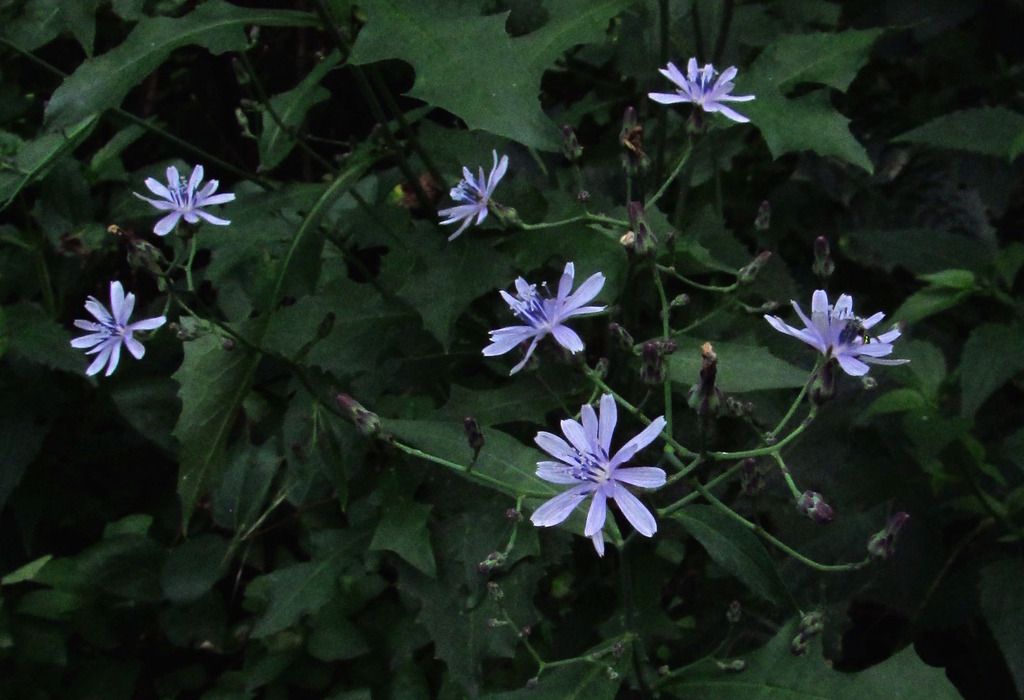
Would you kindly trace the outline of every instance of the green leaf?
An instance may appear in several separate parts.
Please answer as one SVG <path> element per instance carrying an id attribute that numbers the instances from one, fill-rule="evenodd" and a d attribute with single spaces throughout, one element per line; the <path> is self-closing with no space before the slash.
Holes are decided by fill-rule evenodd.
<path id="1" fill-rule="evenodd" d="M 971 296 L 972 292 L 948 287 L 929 286 L 914 293 L 905 299 L 901 305 L 892 315 L 892 319 L 911 324 L 956 306 L 966 299 Z"/>
<path id="2" fill-rule="evenodd" d="M 557 492 L 554 486 L 536 477 L 535 472 L 537 462 L 546 459 L 539 451 L 529 448 L 505 433 L 491 428 L 485 435 L 486 442 L 473 468 L 473 473 L 485 477 L 490 486 L 513 497 L 526 493 L 545 494 L 553 495 Z M 462 422 L 417 421 L 413 420 L 384 420 L 384 429 L 404 441 L 428 453 L 461 465 L 469 465 L 474 453 L 468 445 Z"/>
<path id="3" fill-rule="evenodd" d="M 694 505 L 681 510 L 672 515 L 693 537 L 697 539 L 716 563 L 740 580 L 754 593 L 782 608 L 793 604 L 793 600 L 774 563 L 755 534 L 732 519 L 710 506 Z"/>
<path id="4" fill-rule="evenodd" d="M 4 576 L 0 580 L 0 586 L 12 585 L 28 581 L 33 581 L 36 575 L 49 563 L 53 556 L 48 554 L 38 558 L 24 565 Z"/>
<path id="5" fill-rule="evenodd" d="M 226 462 L 226 450 L 232 427 L 250 387 L 259 359 L 258 355 L 240 345 L 230 352 L 224 349 L 222 339 L 214 334 L 184 344 L 184 358 L 181 366 L 172 376 L 179 386 L 178 396 L 183 407 L 173 432 L 180 445 L 178 491 L 181 499 L 183 528 L 187 528 L 195 503 L 211 482 L 219 476 Z"/>
<path id="6" fill-rule="evenodd" d="M 794 620 L 787 625 L 764 647 L 744 657 L 746 669 L 737 673 L 725 672 L 711 659 L 694 664 L 686 669 L 665 688 L 680 699 L 700 698 L 704 700 L 865 700 L 869 698 L 884 698 L 888 700 L 960 700 L 960 694 L 946 677 L 943 669 L 929 667 L 920 660 L 911 645 L 885 661 L 859 673 L 843 673 L 832 670 L 821 657 L 819 637 L 812 642 L 810 650 L 806 656 L 793 656 L 788 647 L 798 631 Z"/>
<path id="7" fill-rule="evenodd" d="M 553 151 L 561 147 L 556 125 L 542 112 L 539 97 L 542 74 L 562 52 L 577 45 L 602 40 L 609 20 L 630 3 L 620 0 L 566 0 L 552 5 L 546 25 L 523 37 L 513 39 L 505 32 L 506 13 L 484 16 L 475 15 L 456 3 L 412 3 L 399 0 L 371 0 L 360 5 L 369 16 L 365 27 L 360 31 L 349 60 L 357 65 L 398 58 L 413 65 L 417 79 L 408 94 L 459 116 L 470 129 L 482 129 L 539 149 Z M 486 70 L 479 67 L 486 56 Z"/>
<path id="8" fill-rule="evenodd" d="M 884 30 L 871 29 L 783 36 L 765 49 L 754 62 L 746 76 L 741 71 L 738 82 L 737 94 L 756 94 L 756 100 L 743 104 L 741 110 L 762 133 L 772 154 L 776 158 L 786 153 L 812 150 L 820 155 L 837 157 L 872 172 L 873 166 L 865 150 L 848 130 L 849 121 L 832 107 L 827 90 L 817 90 L 795 98 L 787 98 L 787 92 L 802 83 L 822 84 L 844 92 L 868 59 L 871 47 Z"/>
<path id="9" fill-rule="evenodd" d="M 269 99 L 269 108 L 263 113 L 263 129 L 259 137 L 258 146 L 261 170 L 271 170 L 283 161 L 294 147 L 296 142 L 295 135 L 301 127 L 309 110 L 314 106 L 328 99 L 330 95 L 328 90 L 320 86 L 320 82 L 341 60 L 337 52 L 332 52 L 315 66 L 294 89 L 274 96 Z"/>
<path id="10" fill-rule="evenodd" d="M 965 343 L 960 368 L 962 392 L 961 415 L 966 418 L 972 417 L 990 395 L 1024 368 L 1024 329 L 1015 325 L 985 324 L 974 329 Z"/>
<path id="11" fill-rule="evenodd" d="M 239 532 L 254 524 L 260 513 L 281 459 L 268 445 L 255 446 L 246 444 L 233 450 L 221 480 L 212 494 L 212 515 L 217 525 L 235 532 Z"/>
<path id="12" fill-rule="evenodd" d="M 916 389 L 898 389 L 886 393 L 878 397 L 864 412 L 861 417 L 862 422 L 877 415 L 889 415 L 895 413 L 903 413 L 918 410 L 928 405 L 927 401 Z"/>
<path id="13" fill-rule="evenodd" d="M 430 531 L 427 525 L 432 506 L 411 501 L 407 499 L 402 502 L 386 504 L 370 545 L 370 550 L 391 550 L 421 571 L 431 577 L 436 576 L 436 565 L 430 539 Z"/>
<path id="14" fill-rule="evenodd" d="M 1018 692 L 1018 697 L 1024 697 L 1024 619 L 1024 613 L 1019 600 L 1020 584 L 1024 577 L 1024 563 L 1017 559 L 1005 559 L 989 565 L 981 570 L 980 599 L 982 614 L 1004 658 Z"/>
<path id="15" fill-rule="evenodd" d="M 210 0 L 182 18 L 146 17 L 140 21 L 122 44 L 100 56 L 85 60 L 54 92 L 45 110 L 45 126 L 52 131 L 65 129 L 109 108 L 118 107 L 130 90 L 163 63 L 173 50 L 190 45 L 200 45 L 215 54 L 244 50 L 248 44 L 244 29 L 248 26 L 314 26 L 318 23 L 312 15 L 301 12 L 281 10 L 258 10 L 235 6 L 220 0 Z"/>
<path id="16" fill-rule="evenodd" d="M 977 272 L 994 258 L 991 250 L 975 239 L 962 235 L 938 230 L 920 229 L 873 230 L 864 229 L 844 232 L 840 237 L 839 244 L 844 253 L 860 263 L 888 271 L 901 267 L 918 275 L 956 268 L 965 268 Z"/>
<path id="17" fill-rule="evenodd" d="M 527 375 L 494 389 L 474 390 L 458 385 L 452 385 L 449 400 L 438 412 L 445 418 L 459 421 L 468 416 L 475 418 L 483 427 L 504 423 L 531 421 L 542 424 L 548 412 L 571 402 L 571 397 L 579 391 L 581 383 L 565 373 L 559 373 L 542 381 L 535 375 Z"/>
<path id="18" fill-rule="evenodd" d="M 895 142 L 910 142 L 938 148 L 967 151 L 1002 158 L 1012 159 L 1015 141 L 1024 128 L 1024 115 L 999 106 L 963 110 L 941 116 L 894 138 Z"/>
<path id="19" fill-rule="evenodd" d="M 414 252 L 394 251 L 387 256 L 382 274 L 386 284 L 396 289 L 397 295 L 420 313 L 425 327 L 442 345 L 446 352 L 451 344 L 457 319 L 472 301 L 487 292 L 495 292 L 508 284 L 512 276 L 511 262 L 503 255 L 479 240 L 461 240 L 458 245 L 450 245 L 436 236 L 436 230 L 431 230 L 432 236 L 421 236 L 415 239 Z"/>
<path id="20" fill-rule="evenodd" d="M 5 340 L 1 341 L 7 345 L 8 352 L 15 354 L 28 361 L 41 364 L 47 367 L 75 374 L 83 374 L 87 364 L 84 356 L 70 345 L 71 335 L 61 326 L 54 321 L 38 306 L 24 301 L 10 306 L 3 307 L 5 323 L 0 329 L 0 333 L 5 333 Z"/>
<path id="21" fill-rule="evenodd" d="M 934 286 L 952 289 L 963 290 L 975 290 L 977 287 L 974 273 L 969 270 L 955 269 L 949 269 L 937 272 L 919 275 L 919 279 L 923 280 Z"/>
<path id="22" fill-rule="evenodd" d="M 58 159 L 78 146 L 92 131 L 98 121 L 98 117 L 88 116 L 75 123 L 70 124 L 65 128 L 56 132 L 44 134 L 32 141 L 25 143 L 18 151 L 13 163 L 13 167 L 0 169 L 0 211 L 6 209 L 20 191 L 33 182 L 41 178 Z"/>
<path id="23" fill-rule="evenodd" d="M 218 535 L 204 534 L 186 541 L 171 550 L 164 563 L 160 580 L 162 589 L 167 598 L 174 602 L 187 602 L 197 600 L 209 591 L 225 571 L 228 563 L 229 542 Z"/>
<path id="24" fill-rule="evenodd" d="M 711 341 L 718 358 L 717 386 L 724 392 L 737 393 L 774 389 L 803 387 L 808 379 L 808 372 L 777 358 L 763 347 L 723 341 Z M 678 350 L 670 357 L 669 376 L 684 392 L 698 381 L 702 362 L 700 348 L 704 341 L 680 336 L 678 340 Z"/>
<path id="25" fill-rule="evenodd" d="M 925 396 L 934 403 L 937 399 L 939 389 L 947 374 L 946 360 L 941 350 L 926 341 L 915 340 L 901 341 L 896 355 L 910 360 L 908 367 L 910 372 L 918 387 Z"/>

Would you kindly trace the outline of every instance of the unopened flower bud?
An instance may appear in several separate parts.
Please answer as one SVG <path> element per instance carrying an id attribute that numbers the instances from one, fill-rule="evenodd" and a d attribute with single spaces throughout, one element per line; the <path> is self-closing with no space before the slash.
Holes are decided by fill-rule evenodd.
<path id="1" fill-rule="evenodd" d="M 749 284 L 753 282 L 761 270 L 772 256 L 771 251 L 762 251 L 747 265 L 739 269 L 737 273 L 737 277 L 740 284 Z"/>
<path id="2" fill-rule="evenodd" d="M 621 657 L 625 651 L 625 646 L 622 641 L 618 641 L 612 646 L 611 653 L 614 658 L 621 658 Z"/>
<path id="3" fill-rule="evenodd" d="M 595 364 L 593 371 L 596 374 L 598 378 L 603 379 L 607 377 L 609 366 L 609 359 L 601 356 Z"/>
<path id="4" fill-rule="evenodd" d="M 504 592 L 500 585 L 494 581 L 489 581 L 487 584 L 487 591 L 490 598 L 496 602 L 501 602 L 504 598 Z"/>
<path id="5" fill-rule="evenodd" d="M 489 208 L 503 225 L 511 227 L 516 227 L 521 226 L 522 222 L 515 208 L 497 204 L 491 200 Z"/>
<path id="6" fill-rule="evenodd" d="M 579 203 L 585 203 L 590 202 L 591 196 L 588 190 L 581 190 L 577 193 L 576 198 Z"/>
<path id="7" fill-rule="evenodd" d="M 336 397 L 336 402 L 341 410 L 353 423 L 360 434 L 370 437 L 380 435 L 382 428 L 380 417 L 366 409 L 350 395 L 339 393 Z"/>
<path id="8" fill-rule="evenodd" d="M 814 242 L 814 263 L 812 267 L 814 274 L 823 279 L 827 278 L 832 275 L 835 269 L 835 265 L 831 256 L 830 247 L 828 240 L 825 236 L 818 236 Z"/>
<path id="9" fill-rule="evenodd" d="M 521 638 L 525 638 L 529 637 L 532 633 L 532 627 L 529 625 L 525 625 L 521 628 L 520 628 L 518 636 Z"/>
<path id="10" fill-rule="evenodd" d="M 620 676 L 618 672 L 611 666 L 606 666 L 606 676 L 609 681 L 615 681 L 619 680 Z"/>
<path id="11" fill-rule="evenodd" d="M 741 493 L 745 496 L 754 496 L 761 492 L 765 486 L 765 476 L 755 458 L 747 458 L 742 461 L 740 473 L 740 483 Z"/>
<path id="12" fill-rule="evenodd" d="M 481 428 L 477 420 L 472 417 L 465 417 L 463 423 L 466 436 L 469 447 L 473 450 L 474 456 L 475 460 L 485 443 L 485 439 Z"/>
<path id="13" fill-rule="evenodd" d="M 687 133 L 693 136 L 699 136 L 704 133 L 706 125 L 706 121 L 704 117 L 704 113 L 702 109 L 694 109 L 687 120 L 686 125 Z"/>
<path id="14" fill-rule="evenodd" d="M 629 174 L 634 175 L 641 171 L 646 170 L 649 166 L 650 160 L 644 151 L 643 144 L 643 127 L 639 122 L 635 107 L 629 106 L 624 112 L 622 128 L 620 132 L 620 144 L 623 148 L 622 157 L 622 163 L 624 168 Z"/>
<path id="15" fill-rule="evenodd" d="M 477 564 L 477 568 L 480 573 L 488 573 L 497 569 L 501 568 L 504 564 L 507 558 L 504 553 L 495 551 L 488 554 L 486 558 Z M 492 582 L 488 584 L 488 591 L 493 593 L 497 596 L 503 596 L 500 590 L 491 591 Z M 500 600 L 500 597 L 496 597 L 495 600 Z"/>
<path id="16" fill-rule="evenodd" d="M 771 206 L 769 200 L 763 200 L 758 208 L 754 223 L 755 230 L 760 231 L 766 231 L 770 228 L 771 212 Z"/>
<path id="17" fill-rule="evenodd" d="M 802 635 L 798 634 L 792 639 L 790 646 L 790 652 L 795 656 L 805 656 L 809 649 L 809 640 Z"/>
<path id="18" fill-rule="evenodd" d="M 672 671 L 668 665 L 662 665 L 658 667 L 657 672 L 660 676 L 666 676 Z"/>
<path id="19" fill-rule="evenodd" d="M 533 677 L 528 679 L 525 685 L 526 689 L 531 690 L 536 689 L 539 683 L 539 679 L 537 677 Z"/>
<path id="20" fill-rule="evenodd" d="M 167 262 L 165 257 L 159 249 L 145 240 L 132 238 L 127 255 L 127 259 L 130 266 L 136 269 L 143 269 L 156 276 L 164 275 L 164 266 Z"/>
<path id="21" fill-rule="evenodd" d="M 221 345 L 222 349 L 229 352 L 234 350 L 236 346 L 236 342 L 233 338 L 229 337 L 223 337 Z"/>
<path id="22" fill-rule="evenodd" d="M 632 249 L 635 244 L 636 236 L 634 232 L 631 230 L 628 231 L 620 237 L 619 242 L 622 246 L 628 249 Z"/>
<path id="23" fill-rule="evenodd" d="M 711 344 L 707 342 L 701 346 L 702 367 L 699 374 L 699 382 L 690 388 L 688 403 L 702 418 L 713 418 L 719 414 L 722 398 L 721 391 L 716 387 L 717 367 L 717 356 Z"/>
<path id="24" fill-rule="evenodd" d="M 895 552 L 895 544 L 899 533 L 910 517 L 907 513 L 902 511 L 890 516 L 884 529 L 873 534 L 868 541 L 867 550 L 873 558 L 885 560 L 891 558 Z"/>
<path id="25" fill-rule="evenodd" d="M 572 127 L 565 124 L 562 128 L 562 153 L 569 162 L 577 162 L 582 156 L 583 150 Z"/>
<path id="26" fill-rule="evenodd" d="M 613 322 L 608 325 L 608 330 L 614 343 L 624 351 L 631 351 L 635 344 L 632 335 L 620 324 Z"/>
<path id="27" fill-rule="evenodd" d="M 727 621 L 731 624 L 736 624 L 742 619 L 742 608 L 741 604 L 738 600 L 734 600 L 729 604 L 726 614 Z"/>
<path id="28" fill-rule="evenodd" d="M 490 618 L 486 620 L 485 624 L 488 629 L 496 629 L 500 627 L 505 626 L 508 624 L 506 621 L 500 620 L 496 618 Z"/>
<path id="29" fill-rule="evenodd" d="M 522 513 L 518 510 L 514 508 L 508 508 L 505 512 L 505 519 L 515 522 L 521 522 L 524 518 Z"/>
<path id="30" fill-rule="evenodd" d="M 817 492 L 807 490 L 800 497 L 797 502 L 796 506 L 799 511 L 818 524 L 826 524 L 831 522 L 834 517 L 834 511 L 832 507 L 826 503 L 822 495 Z"/>
<path id="31" fill-rule="evenodd" d="M 628 204 L 627 209 L 631 229 L 634 234 L 633 250 L 639 255 L 643 256 L 651 253 L 656 249 L 657 241 L 646 220 L 644 208 L 641 202 L 635 201 Z"/>
<path id="32" fill-rule="evenodd" d="M 727 661 L 716 661 L 717 667 L 724 672 L 737 673 L 746 669 L 746 662 L 742 659 L 734 659 Z"/>
<path id="33" fill-rule="evenodd" d="M 662 358 L 663 354 L 659 342 L 651 340 L 642 344 L 642 359 L 640 375 L 643 382 L 649 384 L 659 384 L 664 381 L 666 374 L 666 369 Z"/>
<path id="34" fill-rule="evenodd" d="M 685 306 L 689 304 L 690 298 L 688 294 L 682 293 L 675 297 L 671 300 L 670 305 L 673 308 L 677 308 Z"/>
<path id="35" fill-rule="evenodd" d="M 861 383 L 864 390 L 869 391 L 874 390 L 878 385 L 877 381 L 875 378 L 868 375 L 861 376 Z"/>
<path id="36" fill-rule="evenodd" d="M 798 631 L 806 637 L 812 637 L 821 633 L 824 629 L 824 615 L 819 611 L 811 611 L 802 615 L 799 626 Z"/>

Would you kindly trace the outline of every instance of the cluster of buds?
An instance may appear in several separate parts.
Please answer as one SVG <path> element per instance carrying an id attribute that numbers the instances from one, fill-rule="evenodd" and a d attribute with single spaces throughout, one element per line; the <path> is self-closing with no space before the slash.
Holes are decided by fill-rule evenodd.
<path id="1" fill-rule="evenodd" d="M 791 640 L 790 650 L 793 655 L 802 656 L 806 654 L 809 648 L 810 640 L 820 634 L 824 629 L 824 617 L 822 613 L 818 611 L 813 611 L 805 614 L 801 617 L 797 635 Z"/>
<path id="2" fill-rule="evenodd" d="M 623 123 L 619 138 L 620 144 L 623 148 L 622 157 L 622 163 L 624 168 L 631 176 L 648 169 L 651 161 L 644 151 L 643 144 L 643 127 L 639 122 L 638 116 L 635 108 L 629 105 L 624 112 Z"/>
<path id="3" fill-rule="evenodd" d="M 726 614 L 727 621 L 731 624 L 737 624 L 742 619 L 742 608 L 741 603 L 737 600 L 733 600 L 729 605 Z"/>
<path id="4" fill-rule="evenodd" d="M 487 583 L 487 592 L 489 597 L 496 602 L 501 602 L 504 598 L 504 592 L 500 585 L 497 582 L 491 581 Z"/>
<path id="5" fill-rule="evenodd" d="M 379 436 L 382 431 L 382 425 L 379 416 L 368 410 L 348 394 L 340 393 L 336 397 L 336 403 L 347 418 L 352 421 L 359 433 L 364 436 L 371 437 Z"/>
<path id="6" fill-rule="evenodd" d="M 667 370 L 663 358 L 673 353 L 678 347 L 676 341 L 669 339 L 657 339 L 644 342 L 641 347 L 641 380 L 648 384 L 660 384 L 665 380 Z"/>
<path id="7" fill-rule="evenodd" d="M 869 555 L 874 558 L 884 560 L 891 558 L 895 552 L 895 543 L 899 533 L 910 517 L 908 513 L 900 511 L 891 516 L 882 530 L 875 533 L 868 539 L 867 548 Z"/>
<path id="8" fill-rule="evenodd" d="M 746 669 L 746 662 L 742 659 L 733 659 L 728 661 L 717 661 L 715 662 L 719 670 L 731 673 L 737 673 Z"/>
<path id="9" fill-rule="evenodd" d="M 831 522 L 834 518 L 834 509 L 826 502 L 821 494 L 815 491 L 807 490 L 801 495 L 796 504 L 797 510 L 818 524 L 826 524 Z"/>
<path id="10" fill-rule="evenodd" d="M 699 382 L 691 387 L 688 400 L 689 406 L 697 412 L 698 416 L 705 418 L 717 417 L 723 400 L 722 393 L 716 385 L 717 371 L 717 356 L 710 342 L 705 342 L 701 348 L 702 365 L 699 375 Z"/>

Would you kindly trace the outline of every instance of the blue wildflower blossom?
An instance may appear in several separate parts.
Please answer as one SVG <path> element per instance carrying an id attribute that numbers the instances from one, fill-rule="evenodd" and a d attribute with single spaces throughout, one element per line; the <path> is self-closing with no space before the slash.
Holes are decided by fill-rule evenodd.
<path id="1" fill-rule="evenodd" d="M 536 526 L 547 527 L 561 524 L 587 496 L 592 497 L 583 534 L 591 538 L 599 557 L 604 555 L 603 528 L 607 513 L 607 500 L 612 499 L 629 522 L 642 536 L 652 537 L 658 529 L 654 517 L 638 498 L 627 489 L 626 485 L 651 489 L 659 488 L 667 482 L 664 470 L 656 467 L 621 467 L 656 439 L 666 425 L 665 418 L 659 417 L 612 455 L 610 451 L 612 437 L 617 421 L 617 408 L 613 395 L 605 394 L 600 399 L 600 417 L 589 404 L 581 408 L 582 423 L 570 419 L 561 421 L 561 430 L 569 442 L 549 432 L 539 432 L 535 439 L 537 445 L 558 461 L 538 461 L 537 476 L 551 483 L 573 485 L 568 490 L 544 503 L 533 513 L 531 520 Z"/>
<path id="2" fill-rule="evenodd" d="M 584 344 L 577 333 L 563 324 L 572 317 L 604 311 L 605 306 L 586 306 L 601 290 L 605 281 L 604 275 L 599 272 L 589 277 L 576 291 L 571 293 L 574 277 L 574 263 L 568 262 L 565 266 L 554 298 L 543 297 L 538 291 L 536 285 L 530 284 L 521 276 L 515 280 L 517 295 L 513 296 L 502 289 L 500 293 L 516 317 L 523 321 L 524 325 L 506 327 L 490 331 L 491 344 L 483 349 L 483 355 L 490 357 L 504 354 L 527 340 L 531 342 L 522 360 L 509 373 L 517 373 L 530 358 L 538 343 L 544 336 L 551 334 L 560 345 L 573 354 L 583 350 Z"/>
<path id="3" fill-rule="evenodd" d="M 187 223 L 194 224 L 202 219 L 216 225 L 229 225 L 230 221 L 215 216 L 203 210 L 203 207 L 226 203 L 234 200 L 236 196 L 232 193 L 215 194 L 220 182 L 216 180 L 211 180 L 199 190 L 204 174 L 204 167 L 196 164 L 187 182 L 181 177 L 176 167 L 171 166 L 166 169 L 167 181 L 166 186 L 153 178 L 148 178 L 144 181 L 148 189 L 160 199 L 152 199 L 136 193 L 132 193 L 137 197 L 149 203 L 158 210 L 171 212 L 156 223 L 153 230 L 158 236 L 164 236 L 171 232 L 183 217 Z"/>
<path id="4" fill-rule="evenodd" d="M 458 237 L 472 223 L 475 216 L 477 225 L 481 224 L 487 217 L 491 197 L 498 184 L 507 172 L 508 164 L 508 156 L 504 155 L 499 159 L 496 151 L 492 151 L 493 159 L 492 169 L 485 180 L 483 168 L 479 167 L 479 175 L 476 179 L 467 167 L 463 167 L 463 178 L 450 192 L 451 199 L 462 204 L 438 211 L 438 215 L 449 218 L 440 222 L 443 226 L 461 221 L 461 226 L 447 239 L 451 241 Z"/>
<path id="5" fill-rule="evenodd" d="M 905 359 L 880 359 L 892 353 L 894 341 L 900 337 L 901 332 L 897 326 L 876 337 L 869 335 L 868 331 L 884 319 L 885 315 L 882 311 L 862 319 L 854 315 L 852 296 L 845 294 L 841 295 L 834 306 L 829 306 L 827 293 L 823 290 L 816 290 L 812 297 L 812 313 L 809 319 L 796 301 L 790 301 L 805 328 L 799 329 L 788 325 L 779 317 L 767 315 L 763 316 L 776 330 L 796 338 L 813 347 L 823 354 L 827 361 L 834 358 L 849 376 L 864 376 L 870 369 L 868 364 L 889 365 L 900 365 L 910 361 Z"/>
<path id="6" fill-rule="evenodd" d="M 740 102 L 754 100 L 754 95 L 735 96 L 728 93 L 736 86 L 731 82 L 738 72 L 735 67 L 729 67 L 715 80 L 717 72 L 711 63 L 700 69 L 695 58 L 691 58 L 688 63 L 686 76 L 671 62 L 658 71 L 678 86 L 675 93 L 648 93 L 649 98 L 661 104 L 691 103 L 708 113 L 717 112 L 736 122 L 745 123 L 750 120 L 722 103 L 726 102 Z"/>
<path id="7" fill-rule="evenodd" d="M 85 353 L 98 355 L 85 372 L 90 376 L 95 375 L 106 365 L 106 376 L 110 376 L 118 366 L 122 344 L 137 359 L 142 359 L 146 348 L 132 335 L 137 331 L 153 330 L 163 325 L 166 321 L 164 315 L 129 323 L 130 317 L 134 309 L 135 297 L 132 293 L 125 294 L 120 282 L 115 281 L 110 283 L 110 311 L 95 298 L 90 296 L 85 303 L 85 308 L 97 321 L 77 320 L 73 324 L 78 328 L 88 331 L 87 335 L 74 338 L 71 342 L 72 348 L 91 348 Z"/>

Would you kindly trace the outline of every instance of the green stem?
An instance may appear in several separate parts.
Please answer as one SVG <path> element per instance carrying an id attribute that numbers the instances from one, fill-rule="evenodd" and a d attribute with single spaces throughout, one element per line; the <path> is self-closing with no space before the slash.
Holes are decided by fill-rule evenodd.
<path id="1" fill-rule="evenodd" d="M 474 480 L 505 491 L 508 486 L 503 482 L 480 472 L 472 471 L 465 466 L 428 453 L 401 442 L 394 438 L 389 443 L 409 455 L 444 466 Z M 523 491 L 520 495 L 524 496 L 542 498 L 548 498 L 553 495 L 547 492 Z"/>
<path id="2" fill-rule="evenodd" d="M 586 368 L 585 373 L 597 387 L 606 393 L 611 394 L 616 402 L 642 422 L 645 426 L 650 424 L 652 421 L 644 415 L 642 411 L 633 405 L 612 389 L 590 368 Z M 686 457 L 695 457 L 699 454 L 687 448 L 674 439 L 667 428 L 660 433 L 666 443 L 670 445 L 680 454 Z"/>
<path id="3" fill-rule="evenodd" d="M 622 220 L 587 212 L 587 213 L 561 220 L 552 222 L 546 222 L 531 224 L 524 222 L 518 222 L 518 226 L 525 230 L 537 230 L 556 227 L 582 221 L 604 223 L 625 228 L 629 228 L 629 222 Z"/>
<path id="4" fill-rule="evenodd" d="M 665 454 L 667 461 L 680 470 L 666 480 L 666 486 L 670 485 L 691 474 L 703 461 L 703 457 L 698 455 L 688 465 L 683 465 L 674 454 L 670 447 L 665 448 Z"/>
<path id="5" fill-rule="evenodd" d="M 791 433 L 783 439 L 776 443 L 765 447 L 742 451 L 730 452 L 712 452 L 708 453 L 709 457 L 716 460 L 723 460 L 742 459 L 750 457 L 759 457 L 775 453 L 779 451 L 784 447 L 789 444 L 805 431 L 808 426 L 812 423 L 817 413 L 817 407 L 812 407 L 804 421 Z"/>
<path id="6" fill-rule="evenodd" d="M 700 492 L 694 491 L 672 504 L 664 508 L 658 510 L 658 515 L 663 518 L 668 516 L 689 504 L 699 499 L 701 496 Z M 707 489 L 711 489 L 717 486 L 721 483 L 733 477 L 743 466 L 742 462 L 739 462 L 709 481 L 703 486 Z"/>
<path id="7" fill-rule="evenodd" d="M 682 170 L 688 161 L 693 149 L 692 142 L 690 142 L 686 149 L 680 157 L 672 171 L 668 177 L 652 197 L 647 200 L 644 205 L 645 209 L 653 208 L 664 193 Z"/>
<path id="8" fill-rule="evenodd" d="M 192 269 L 197 250 L 197 235 L 193 234 L 188 242 L 189 252 L 185 268 L 187 291 L 194 292 L 195 290 L 193 282 Z"/>
<path id="9" fill-rule="evenodd" d="M 735 521 L 752 531 L 789 556 L 808 567 L 819 571 L 829 573 L 858 570 L 868 565 L 871 561 L 870 556 L 858 562 L 839 564 L 823 564 L 809 558 L 795 550 L 754 523 L 745 519 L 726 505 L 711 493 L 701 484 L 694 482 L 695 489 L 713 506 Z"/>
<path id="10" fill-rule="evenodd" d="M 667 342 L 671 339 L 670 318 L 670 305 L 661 278 L 660 267 L 656 263 L 652 268 L 652 274 L 661 305 L 662 337 Z M 673 405 L 671 379 L 668 365 L 671 357 L 667 355 L 663 361 L 666 366 L 664 367 L 665 375 L 663 381 L 663 393 L 664 413 L 668 432 L 672 435 L 674 426 L 672 409 Z"/>
<path id="11" fill-rule="evenodd" d="M 658 264 L 658 270 L 675 278 L 687 285 L 700 290 L 719 293 L 729 293 L 737 289 L 739 285 L 738 281 L 728 285 L 708 285 L 697 282 L 686 277 L 681 274 L 672 266 L 667 266 Z"/>
<path id="12" fill-rule="evenodd" d="M 800 500 L 802 493 L 796 484 L 784 460 L 779 452 L 773 452 L 771 455 L 776 462 L 784 478 L 791 493 L 796 501 Z"/>
<path id="13" fill-rule="evenodd" d="M 822 364 L 819 358 L 812 370 L 810 376 L 795 399 L 790 406 L 787 412 L 776 427 L 767 434 L 768 440 L 773 440 L 779 434 L 795 413 L 814 380 L 816 374 Z"/>
<path id="14" fill-rule="evenodd" d="M 399 107 L 376 67 L 371 65 L 369 69 L 370 76 L 377 91 L 381 95 L 388 110 L 392 113 L 407 141 L 420 158 L 432 178 L 440 186 L 445 182 L 443 177 L 426 150 L 422 146 L 404 113 Z"/>

